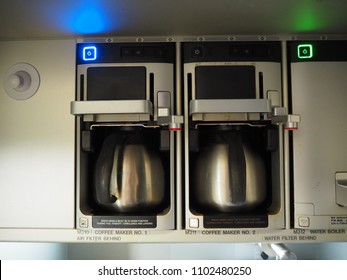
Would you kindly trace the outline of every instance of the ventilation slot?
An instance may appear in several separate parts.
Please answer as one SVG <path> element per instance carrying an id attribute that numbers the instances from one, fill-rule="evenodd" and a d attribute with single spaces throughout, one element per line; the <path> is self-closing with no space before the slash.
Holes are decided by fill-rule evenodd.
<path id="1" fill-rule="evenodd" d="M 84 75 L 80 75 L 80 94 L 79 98 L 76 99 L 78 100 L 86 100 L 87 98 L 84 94 Z"/>
<path id="2" fill-rule="evenodd" d="M 259 72 L 259 98 L 262 99 L 264 98 L 264 91 L 263 76 L 263 72 Z"/>

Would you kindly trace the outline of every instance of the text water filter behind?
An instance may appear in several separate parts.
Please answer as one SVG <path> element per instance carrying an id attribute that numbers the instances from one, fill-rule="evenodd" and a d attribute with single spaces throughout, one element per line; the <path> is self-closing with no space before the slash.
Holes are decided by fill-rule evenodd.
<path id="1" fill-rule="evenodd" d="M 82 42 L 77 45 L 77 100 L 71 103 L 72 113 L 78 117 L 76 132 L 77 136 L 76 165 L 78 198 L 77 203 L 78 228 L 118 228 L 173 229 L 175 224 L 174 207 L 174 170 L 173 135 L 168 131 L 169 122 L 163 123 L 162 96 L 166 96 L 165 117 L 170 118 L 173 113 L 175 43 L 94 43 Z"/>
<path id="2" fill-rule="evenodd" d="M 347 194 L 346 190 L 347 152 L 346 146 L 347 128 L 345 124 L 347 117 L 347 112 L 345 106 L 347 99 L 346 91 L 347 85 L 347 56 L 346 51 L 347 41 L 308 41 L 303 42 L 292 42 L 288 44 L 290 56 L 291 96 L 293 110 L 299 113 L 302 118 L 301 129 L 293 135 L 293 162 L 292 166 L 294 206 L 294 227 L 299 228 L 347 228 Z"/>

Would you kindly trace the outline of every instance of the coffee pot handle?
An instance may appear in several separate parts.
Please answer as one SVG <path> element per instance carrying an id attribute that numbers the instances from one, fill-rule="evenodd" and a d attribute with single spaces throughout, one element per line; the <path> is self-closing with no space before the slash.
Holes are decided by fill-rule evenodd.
<path id="1" fill-rule="evenodd" d="M 228 138 L 228 144 L 229 150 L 228 148 L 229 156 L 228 154 L 229 166 L 229 184 L 231 199 L 232 203 L 236 204 L 245 202 L 246 198 L 246 161 L 245 157 L 244 144 L 242 141 L 242 136 L 238 133 L 232 133 Z"/>
<path id="2" fill-rule="evenodd" d="M 94 179 L 94 190 L 96 202 L 100 205 L 105 206 L 109 205 L 114 202 L 110 194 L 110 187 L 111 173 L 113 168 L 114 154 L 117 142 L 116 136 L 112 135 L 105 139 L 97 160 L 95 168 Z"/>
<path id="3" fill-rule="evenodd" d="M 113 163 L 109 184 L 109 192 L 111 203 L 114 203 L 120 196 L 120 192 L 118 178 L 119 173 L 118 169 L 119 165 L 122 166 L 122 164 L 119 164 L 119 160 L 122 160 L 122 157 L 120 157 L 122 145 L 117 145 L 114 150 Z"/>

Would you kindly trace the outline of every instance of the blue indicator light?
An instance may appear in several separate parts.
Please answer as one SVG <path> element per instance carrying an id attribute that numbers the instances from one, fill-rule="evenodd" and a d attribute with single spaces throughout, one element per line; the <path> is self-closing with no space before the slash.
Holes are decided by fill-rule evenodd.
<path id="1" fill-rule="evenodd" d="M 83 60 L 86 61 L 92 61 L 96 60 L 97 56 L 97 51 L 96 47 L 92 46 L 87 46 L 89 47 L 84 47 L 83 50 Z"/>

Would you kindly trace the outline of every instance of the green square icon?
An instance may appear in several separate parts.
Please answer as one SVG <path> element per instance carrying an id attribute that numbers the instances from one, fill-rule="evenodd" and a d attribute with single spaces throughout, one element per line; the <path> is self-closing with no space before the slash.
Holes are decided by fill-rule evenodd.
<path id="1" fill-rule="evenodd" d="M 313 48 L 311 44 L 300 44 L 302 45 L 298 45 L 297 50 L 298 58 L 303 59 L 308 59 L 313 57 Z"/>

